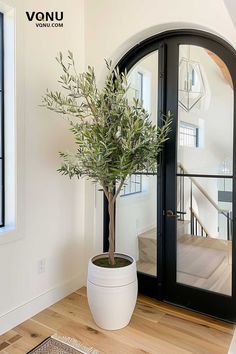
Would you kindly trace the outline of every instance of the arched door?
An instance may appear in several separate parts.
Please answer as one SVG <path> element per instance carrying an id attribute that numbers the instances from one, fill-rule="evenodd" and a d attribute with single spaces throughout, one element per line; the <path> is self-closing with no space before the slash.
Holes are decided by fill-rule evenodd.
<path id="1" fill-rule="evenodd" d="M 235 306 L 235 222 L 235 210 L 234 206 L 235 194 L 235 165 L 234 161 L 235 144 L 234 139 L 235 123 L 235 94 L 234 90 L 236 75 L 235 66 L 236 58 L 234 52 L 221 42 L 203 35 L 184 34 L 175 36 L 167 40 L 166 61 L 167 80 L 166 85 L 166 105 L 173 113 L 175 117 L 171 139 L 166 143 L 166 169 L 165 242 L 165 300 L 173 302 L 205 313 L 235 321 L 236 317 Z"/>
<path id="2" fill-rule="evenodd" d="M 235 242 L 236 229 L 235 222 L 235 178 L 236 166 L 234 162 L 235 144 L 234 139 L 236 63 L 236 56 L 234 50 L 222 40 L 203 32 L 182 30 L 167 32 L 144 41 L 127 53 L 119 64 L 121 70 L 128 69 L 131 89 L 130 95 L 141 98 L 154 124 L 161 124 L 161 115 L 170 109 L 174 116 L 171 133 L 162 155 L 160 167 L 155 176 L 135 175 L 131 177 L 116 206 L 116 246 L 118 251 L 130 253 L 137 259 L 140 291 L 166 301 L 232 321 L 236 321 Z"/>

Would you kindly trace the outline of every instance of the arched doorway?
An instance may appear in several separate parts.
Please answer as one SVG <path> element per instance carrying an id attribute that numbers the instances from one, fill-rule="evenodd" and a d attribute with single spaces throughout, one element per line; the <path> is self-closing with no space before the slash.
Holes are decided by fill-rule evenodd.
<path id="1" fill-rule="evenodd" d="M 235 214 L 235 174 L 234 153 L 235 149 L 234 134 L 235 109 L 236 55 L 232 47 L 219 38 L 205 32 L 192 30 L 179 30 L 166 32 L 148 39 L 140 43 L 126 54 L 119 63 L 120 70 L 128 70 L 130 83 L 130 96 L 142 98 L 145 108 L 149 111 L 153 124 L 162 124 L 161 116 L 170 110 L 174 116 L 171 135 L 161 159 L 159 169 L 154 177 L 141 174 L 131 177 L 116 206 L 116 246 L 118 251 L 130 253 L 136 258 L 138 266 L 139 291 L 169 302 L 232 321 L 236 321 L 235 280 L 235 238 L 236 226 L 233 222 Z M 106 210 L 105 209 L 104 238 L 105 242 L 107 235 Z"/>

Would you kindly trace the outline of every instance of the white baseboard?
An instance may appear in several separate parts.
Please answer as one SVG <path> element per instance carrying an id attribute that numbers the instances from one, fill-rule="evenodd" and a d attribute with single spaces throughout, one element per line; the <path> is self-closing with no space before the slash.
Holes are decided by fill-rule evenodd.
<path id="1" fill-rule="evenodd" d="M 229 354 L 236 354 L 236 328 L 234 331 L 233 337 L 231 341 L 230 347 L 228 353 Z"/>
<path id="2" fill-rule="evenodd" d="M 84 277 L 81 273 L 75 277 L 64 283 L 60 284 L 55 287 L 24 303 L 23 303 L 4 314 L 0 316 L 0 335 L 10 330 L 16 326 L 30 318 L 38 313 L 52 305 L 66 296 L 84 286 Z"/>

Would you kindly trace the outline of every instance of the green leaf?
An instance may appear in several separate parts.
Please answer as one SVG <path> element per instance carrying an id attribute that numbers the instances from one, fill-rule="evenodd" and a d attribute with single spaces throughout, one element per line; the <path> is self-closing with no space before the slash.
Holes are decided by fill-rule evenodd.
<path id="1" fill-rule="evenodd" d="M 74 62 L 73 53 L 68 50 L 67 63 L 65 63 L 61 51 L 56 59 L 62 70 L 59 80 L 61 91 L 53 91 L 47 90 L 42 99 L 42 105 L 48 109 L 69 120 L 69 128 L 74 138 L 75 144 L 75 153 L 60 153 L 62 164 L 58 171 L 71 178 L 75 176 L 79 178 L 86 177 L 95 182 L 99 182 L 104 188 L 111 189 L 115 183 L 123 181 L 127 176 L 139 171 L 155 171 L 157 167 L 157 160 L 171 129 L 172 116 L 171 112 L 161 116 L 161 126 L 156 126 L 152 124 L 149 113 L 143 107 L 141 102 L 135 98 L 130 104 L 127 94 L 129 88 L 127 76 L 127 72 L 121 73 L 118 68 L 112 69 L 112 63 L 109 59 L 105 61 L 108 72 L 102 89 L 97 86 L 94 68 L 89 65 L 87 71 L 77 74 Z"/>

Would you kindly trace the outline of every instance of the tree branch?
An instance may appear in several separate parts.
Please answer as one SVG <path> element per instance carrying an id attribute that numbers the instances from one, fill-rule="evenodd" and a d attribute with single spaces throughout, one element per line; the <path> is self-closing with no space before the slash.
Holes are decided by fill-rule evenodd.
<path id="1" fill-rule="evenodd" d="M 102 183 L 101 183 L 103 190 L 107 199 L 109 199 L 108 190 L 106 186 Z"/>
<path id="2" fill-rule="evenodd" d="M 119 186 L 117 190 L 116 191 L 115 195 L 113 196 L 112 203 L 114 203 L 117 197 L 121 190 L 121 189 L 123 186 L 126 178 L 123 178 L 121 181 Z"/>

